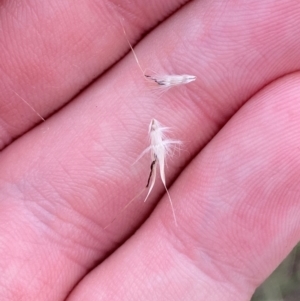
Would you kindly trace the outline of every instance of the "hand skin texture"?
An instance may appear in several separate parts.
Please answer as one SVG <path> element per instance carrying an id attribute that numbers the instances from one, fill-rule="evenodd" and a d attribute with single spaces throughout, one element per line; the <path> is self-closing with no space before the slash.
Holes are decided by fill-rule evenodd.
<path id="1" fill-rule="evenodd" d="M 134 0 L 57 0 L 49 1 L 27 0 L 2 0 L 0 8 L 0 147 L 0 300 L 19 301 L 178 300 L 249 301 L 254 291 L 285 257 L 300 239 L 300 58 L 300 2 L 267 0 L 218 1 L 152 0 L 147 2 Z M 118 215 L 124 206 L 145 187 L 150 169 L 150 156 L 132 164 L 148 145 L 147 130 L 152 117 L 172 128 L 170 138 L 183 140 L 182 150 L 167 158 L 167 184 L 174 204 L 178 227 L 174 223 L 172 211 L 162 184 L 158 184 L 145 204 L 142 196 L 135 200 L 127 210 Z M 135 61 L 124 36 L 122 24 L 131 43 L 140 42 L 135 48 L 142 66 L 163 74 L 193 74 L 198 79 L 189 85 L 171 89 L 162 93 L 150 88 Z M 27 102 L 47 120 L 43 123 L 37 115 L 21 98 Z M 117 216 L 116 220 L 106 229 L 104 228 Z"/>

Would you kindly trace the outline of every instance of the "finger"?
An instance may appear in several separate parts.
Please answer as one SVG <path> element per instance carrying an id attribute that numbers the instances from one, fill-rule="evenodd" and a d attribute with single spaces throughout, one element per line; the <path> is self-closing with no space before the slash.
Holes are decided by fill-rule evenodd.
<path id="1" fill-rule="evenodd" d="M 150 92 L 143 94 L 147 87 L 132 57 L 128 57 L 56 116 L 6 149 L 0 156 L 2 187 L 2 196 L 7 199 L 2 206 L 5 214 L 9 215 L 9 227 L 5 227 L 5 242 L 15 240 L 22 243 L 25 236 L 28 248 L 21 256 L 19 246 L 10 244 L 2 251 L 14 258 L 34 258 L 36 264 L 26 261 L 27 271 L 24 267 L 24 260 L 17 260 L 15 269 L 23 271 L 18 278 L 8 279 L 9 286 L 17 295 L 20 291 L 20 282 L 36 275 L 41 265 L 45 268 L 38 279 L 34 278 L 35 289 L 31 295 L 41 292 L 49 299 L 66 294 L 64 289 L 70 289 L 96 262 L 101 260 L 132 232 L 151 210 L 149 202 L 126 212 L 123 219 L 117 220 L 107 234 L 101 231 L 129 201 L 145 186 L 151 162 L 144 161 L 136 167 L 131 166 L 137 156 L 147 145 L 147 133 L 148 123 L 154 117 L 166 125 L 174 125 L 173 137 L 185 141 L 188 149 L 169 163 L 167 184 L 219 129 L 246 99 L 269 81 L 297 67 L 298 61 L 294 52 L 287 61 L 285 51 L 278 46 L 276 68 L 268 60 L 256 62 L 251 52 L 239 52 L 253 44 L 247 30 L 244 44 L 237 40 L 235 47 L 231 46 L 231 56 L 220 57 L 221 63 L 210 58 L 212 54 L 218 57 L 219 50 L 203 46 L 212 42 L 209 34 L 204 34 L 199 25 L 198 12 L 205 9 L 216 14 L 216 28 L 211 24 L 213 15 L 203 14 L 203 24 L 209 24 L 213 33 L 221 22 L 225 24 L 237 13 L 235 4 L 222 9 L 214 1 L 207 9 L 199 2 L 193 2 L 150 35 L 137 49 L 137 54 L 143 58 L 143 64 L 151 66 L 150 58 L 159 73 L 164 68 L 167 73 L 180 73 L 184 70 L 199 77 L 194 85 L 169 91 L 160 99 L 151 96 Z M 241 18 L 237 30 L 244 26 L 256 31 L 257 36 L 268 41 L 261 50 L 266 55 L 280 38 L 287 48 L 297 47 L 297 41 L 294 37 L 278 34 L 276 39 L 265 30 L 256 27 L 257 12 L 253 11 L 247 18 Z M 285 18 L 279 18 L 284 7 L 278 6 L 280 13 L 275 10 L 269 16 L 269 24 L 285 24 L 288 13 L 292 16 L 298 8 L 296 4 L 287 8 Z M 230 81 L 230 74 L 222 73 L 223 68 L 222 61 L 234 74 L 238 73 L 243 80 Z M 152 199 L 158 200 L 164 189 L 160 186 L 153 191 Z M 52 288 L 58 276 L 65 280 L 65 286 Z M 178 35 L 190 44 L 189 55 L 186 55 L 186 45 L 178 42 Z M 225 33 L 223 39 L 231 41 L 232 34 Z M 293 21 L 290 27 L 291 33 L 298 28 Z M 208 64 L 216 63 L 215 69 L 206 67 L 206 60 Z M 207 79 L 207 71 L 212 72 L 211 81 Z M 199 49 L 206 51 L 199 60 Z M 157 46 L 157 41 L 161 41 L 164 51 Z M 245 82 L 251 75 L 256 81 Z M 42 244 L 38 249 L 35 244 L 42 240 Z M 46 280 L 49 285 L 46 290 L 43 286 Z M 22 291 L 29 293 L 26 286 Z M 218 43 L 221 51 L 223 43 Z M 239 62 L 247 62 L 242 67 Z M 201 44 L 198 38 L 203 35 Z M 46 273 L 52 271 L 51 277 Z M 196 59 L 191 61 L 190 55 Z"/>
<path id="2" fill-rule="evenodd" d="M 27 0 L 14 5 L 14 1 L 4 1 L 0 9 L 0 26 L 2 33 L 0 37 L 0 87 L 1 91 L 0 102 L 0 150 L 14 138 L 24 133 L 36 123 L 47 117 L 66 103 L 94 79 L 118 60 L 128 47 L 122 28 L 122 22 L 131 40 L 136 39 L 185 2 L 176 0 L 160 1 L 152 1 L 146 5 L 139 5 L 138 1 L 103 1 L 99 0 L 81 1 L 71 1 L 67 0 L 46 2 Z"/>
<path id="3" fill-rule="evenodd" d="M 300 134 L 300 73 L 276 82 L 257 95 L 239 111 L 183 173 L 170 192 L 173 196 L 179 224 L 177 228 L 170 226 L 170 208 L 165 197 L 146 224 L 119 249 L 82 281 L 69 297 L 68 301 L 88 300 L 131 300 L 135 298 L 146 300 L 249 300 L 255 289 L 277 266 L 300 239 L 300 161 L 299 156 Z"/>

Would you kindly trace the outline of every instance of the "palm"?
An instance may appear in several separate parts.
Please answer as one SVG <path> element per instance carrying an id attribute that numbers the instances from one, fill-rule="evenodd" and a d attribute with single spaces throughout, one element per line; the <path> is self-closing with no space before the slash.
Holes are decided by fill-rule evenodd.
<path id="1" fill-rule="evenodd" d="M 151 32 L 136 49 L 142 65 L 158 72 L 195 74 L 198 80 L 186 87 L 175 88 L 158 97 L 155 91 L 149 90 L 131 53 L 104 74 L 128 48 L 123 33 L 119 15 L 125 16 L 123 23 L 131 42 L 179 7 L 180 1 L 156 1 L 144 6 L 122 1 L 122 8 L 113 1 L 65 1 L 47 7 L 49 2 L 25 3 L 15 6 L 5 2 L 1 8 L 1 129 L 0 181 L 1 295 L 3 300 L 209 300 L 248 300 L 255 289 L 287 254 L 299 239 L 300 135 L 299 74 L 294 72 L 300 68 L 299 23 L 295 17 L 300 11 L 299 1 L 292 1 L 278 5 L 276 0 L 238 3 L 234 1 L 195 1 L 185 6 Z M 148 202 L 136 201 L 106 229 L 103 229 L 146 184 L 151 161 L 143 160 L 132 166 L 134 161 L 147 145 L 147 127 L 152 117 L 173 128 L 172 137 L 184 141 L 184 150 L 168 160 L 167 177 L 179 227 L 174 226 L 172 212 L 162 185 L 156 185 Z M 25 99 L 43 116 L 55 115 L 31 130 L 39 118 L 17 95 Z M 86 90 L 61 109 L 56 112 L 86 86 Z M 96 76 L 98 81 L 87 87 Z"/>

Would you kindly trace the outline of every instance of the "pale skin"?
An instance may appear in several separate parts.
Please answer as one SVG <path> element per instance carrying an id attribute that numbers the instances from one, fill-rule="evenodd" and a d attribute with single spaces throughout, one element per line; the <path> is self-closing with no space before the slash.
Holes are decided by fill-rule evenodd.
<path id="1" fill-rule="evenodd" d="M 0 300 L 78 301 L 117 300 L 249 300 L 253 292 L 293 248 L 300 238 L 300 76 L 299 1 L 214 1 L 194 1 L 184 7 L 181 0 L 151 1 L 144 6 L 137 1 L 38 1 L 30 0 L 15 4 L 5 0 L 0 8 L 0 87 L 0 167 Z M 104 231 L 106 226 L 116 215 L 147 183 L 151 161 L 144 159 L 132 166 L 133 162 L 147 146 L 147 128 L 152 117 L 173 128 L 172 138 L 182 140 L 184 149 L 167 160 L 166 181 L 174 205 L 178 226 L 175 226 L 169 202 L 162 185 L 156 185 L 146 203 L 138 199 Z M 131 53 L 114 65 L 129 49 L 120 24 L 120 15 L 131 43 L 179 8 L 174 15 L 152 31 L 135 49 L 143 67 L 170 74 L 194 74 L 198 80 L 183 87 L 173 88 L 158 98 L 151 93 Z M 26 100 L 47 122 L 42 122 L 39 117 L 17 94 Z M 96 76 L 100 77 L 92 85 L 88 86 Z M 112 69 L 103 76 L 103 72 L 113 65 Z"/>

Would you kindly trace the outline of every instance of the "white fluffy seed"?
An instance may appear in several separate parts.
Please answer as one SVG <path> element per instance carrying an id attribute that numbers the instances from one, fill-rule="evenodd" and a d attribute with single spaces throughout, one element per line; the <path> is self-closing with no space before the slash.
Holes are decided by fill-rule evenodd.
<path id="1" fill-rule="evenodd" d="M 145 74 L 145 72 L 143 69 L 133 48 L 127 37 L 124 26 L 123 25 L 123 29 L 125 37 L 130 48 L 134 56 L 136 62 L 144 77 L 149 80 L 156 83 L 159 87 L 163 88 L 164 87 L 168 88 L 176 86 L 181 85 L 187 84 L 196 80 L 196 76 L 192 75 L 182 74 L 184 75 L 171 75 L 165 74 L 167 75 L 162 75 L 152 74 L 154 75 Z"/>
<path id="2" fill-rule="evenodd" d="M 156 179 L 156 170 L 157 166 L 159 167 L 160 177 L 168 196 L 172 210 L 176 226 L 177 226 L 177 222 L 174 207 L 169 193 L 166 185 L 165 174 L 165 161 L 168 154 L 172 145 L 177 145 L 182 143 L 181 141 L 177 140 L 168 139 L 165 135 L 166 132 L 169 128 L 162 126 L 156 119 L 152 119 L 149 126 L 150 146 L 144 151 L 142 155 L 146 152 L 151 151 L 151 166 L 150 173 L 147 186 L 148 188 L 148 192 L 145 201 L 146 201 L 150 194 L 154 186 Z"/>
<path id="3" fill-rule="evenodd" d="M 196 80 L 196 76 L 184 74 L 182 75 L 151 75 L 153 76 L 147 75 L 143 75 L 147 78 L 157 83 L 158 85 L 166 87 L 171 87 L 180 85 L 187 84 L 191 82 Z"/>

